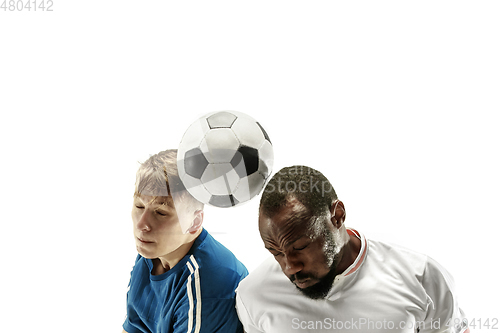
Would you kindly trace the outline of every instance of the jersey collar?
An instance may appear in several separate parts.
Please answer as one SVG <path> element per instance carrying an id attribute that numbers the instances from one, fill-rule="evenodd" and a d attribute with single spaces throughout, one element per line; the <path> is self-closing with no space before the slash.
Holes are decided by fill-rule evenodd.
<path id="1" fill-rule="evenodd" d="M 365 260 L 367 253 L 368 247 L 367 242 L 364 235 L 353 229 L 347 228 L 346 230 L 349 235 L 353 235 L 361 240 L 361 248 L 355 260 L 344 272 L 340 274 L 335 277 L 333 285 L 326 298 L 330 301 L 334 301 L 340 297 L 341 297 L 342 291 L 345 285 L 346 281 L 351 279 L 360 268 Z"/>
<path id="2" fill-rule="evenodd" d="M 347 228 L 346 230 L 349 235 L 353 235 L 360 239 L 361 241 L 361 248 L 359 253 L 355 261 L 346 269 L 342 275 L 347 276 L 352 275 L 355 271 L 359 270 L 358 269 L 364 261 L 366 257 L 367 251 L 368 245 L 367 247 L 367 242 L 364 236 L 356 230 L 351 228 Z"/>

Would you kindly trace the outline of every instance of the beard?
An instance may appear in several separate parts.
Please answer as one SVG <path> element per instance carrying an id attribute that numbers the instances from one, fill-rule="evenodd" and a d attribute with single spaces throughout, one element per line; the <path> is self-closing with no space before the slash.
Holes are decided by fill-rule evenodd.
<path id="1" fill-rule="evenodd" d="M 317 277 L 312 274 L 301 274 L 300 272 L 289 278 L 293 283 L 296 279 L 301 280 L 308 278 L 314 278 L 318 280 L 318 282 L 311 286 L 304 288 L 300 288 L 296 286 L 302 294 L 311 299 L 322 299 L 326 298 L 333 285 L 335 277 L 338 275 L 336 270 L 338 263 L 340 260 L 340 253 L 335 245 L 335 240 L 331 231 L 326 228 L 322 232 L 325 242 L 325 263 L 329 269 L 328 273 L 323 277 L 318 279 Z"/>

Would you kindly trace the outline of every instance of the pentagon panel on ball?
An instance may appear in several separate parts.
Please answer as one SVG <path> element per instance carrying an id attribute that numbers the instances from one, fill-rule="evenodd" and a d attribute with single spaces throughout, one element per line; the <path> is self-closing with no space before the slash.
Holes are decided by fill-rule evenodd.
<path id="1" fill-rule="evenodd" d="M 234 207 L 250 200 L 259 194 L 271 173 L 274 159 L 273 147 L 268 135 L 262 126 L 251 117 L 243 113 L 234 111 L 220 111 L 203 116 L 193 123 L 185 132 L 178 149 L 178 158 L 177 162 L 180 178 L 184 185 L 191 195 L 201 202 L 217 207 Z"/>

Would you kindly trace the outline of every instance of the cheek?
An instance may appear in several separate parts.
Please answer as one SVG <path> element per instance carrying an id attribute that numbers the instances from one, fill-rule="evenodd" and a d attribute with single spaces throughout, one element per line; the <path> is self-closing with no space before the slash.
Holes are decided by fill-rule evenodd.
<path id="1" fill-rule="evenodd" d="M 311 262 L 315 266 L 318 271 L 329 270 L 332 263 L 333 255 L 332 257 L 331 252 L 328 246 L 322 244 L 313 249 L 315 250 L 311 249 L 312 253 L 307 257 L 310 258 L 309 262 Z"/>
<path id="2" fill-rule="evenodd" d="M 178 220 L 174 218 L 172 219 L 164 219 L 160 221 L 156 221 L 152 227 L 152 231 L 161 239 L 163 244 L 170 246 L 177 246 L 180 241 L 184 240 L 184 234 L 183 234 Z"/>
<path id="3" fill-rule="evenodd" d="M 169 253 L 175 250 L 185 242 L 185 238 L 177 230 L 165 229 L 159 229 L 159 228 L 155 230 L 154 236 L 157 242 L 157 247 L 158 251 L 165 253 Z"/>
<path id="4" fill-rule="evenodd" d="M 134 226 L 138 226 L 137 225 L 142 215 L 141 213 L 134 210 L 133 209 L 131 213 L 132 221 Z"/>

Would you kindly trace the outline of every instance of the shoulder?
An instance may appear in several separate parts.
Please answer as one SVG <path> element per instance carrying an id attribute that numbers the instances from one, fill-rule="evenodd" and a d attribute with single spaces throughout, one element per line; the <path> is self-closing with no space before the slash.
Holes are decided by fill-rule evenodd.
<path id="1" fill-rule="evenodd" d="M 445 267 L 431 257 L 427 257 L 424 273 L 423 280 L 424 285 L 428 284 L 429 285 L 437 285 L 441 286 L 437 289 L 445 290 L 445 286 L 450 289 L 454 289 L 454 280 L 452 276 Z"/>
<path id="2" fill-rule="evenodd" d="M 454 284 L 453 279 L 449 272 L 439 263 L 427 254 L 422 253 L 406 248 L 402 246 L 384 242 L 369 240 L 368 265 L 371 274 L 372 270 L 383 271 L 392 275 L 396 275 L 400 278 L 408 282 L 414 281 L 415 284 L 426 290 L 435 285 L 440 285 L 442 290 L 446 290 Z"/>
<path id="3" fill-rule="evenodd" d="M 144 272 L 148 272 L 148 266 L 147 259 L 146 259 L 139 254 L 138 254 L 135 261 L 134 265 L 131 272 L 132 277 L 137 277 L 137 275 L 141 274 Z"/>
<path id="4" fill-rule="evenodd" d="M 192 266 L 192 274 L 198 274 L 200 283 L 204 290 L 204 297 L 226 298 L 229 297 L 234 298 L 234 291 L 241 280 L 249 274 L 246 267 L 235 257 L 233 253 L 207 233 L 196 245 L 193 250 L 188 253 L 189 260 L 188 261 Z"/>
<path id="5" fill-rule="evenodd" d="M 246 268 L 235 256 L 232 252 L 219 242 L 212 237 L 209 233 L 204 230 L 188 255 L 192 255 L 197 261 L 200 268 L 205 269 L 215 268 L 222 269 L 228 269 L 236 271 L 246 276 L 248 272 Z"/>
<path id="6" fill-rule="evenodd" d="M 403 246 L 379 241 L 369 240 L 370 255 L 374 260 L 382 261 L 390 266 L 399 267 L 414 273 L 421 277 L 426 276 L 441 276 L 446 280 L 452 280 L 451 276 L 447 270 L 437 261 L 427 254 L 407 248 Z"/>
<path id="7" fill-rule="evenodd" d="M 386 242 L 373 240 L 368 240 L 368 259 L 384 266 L 387 269 L 395 270 L 408 273 L 413 275 L 422 276 L 425 270 L 426 265 L 429 258 L 427 255 L 407 248 L 402 246 Z"/>

